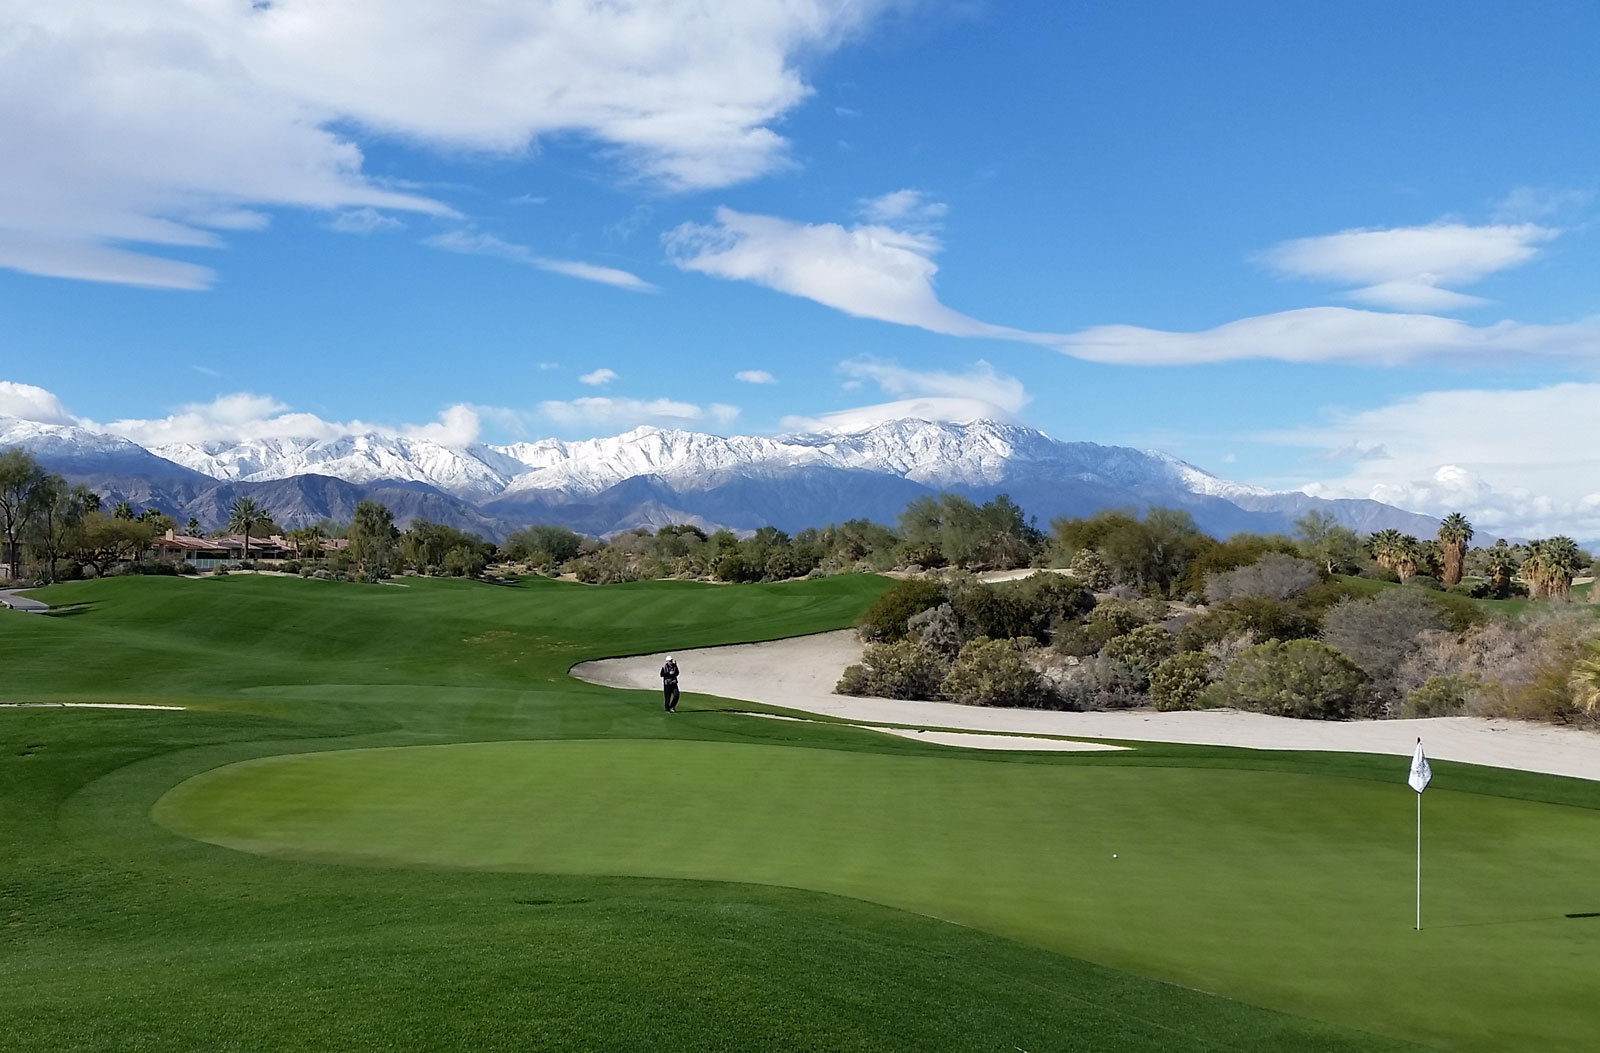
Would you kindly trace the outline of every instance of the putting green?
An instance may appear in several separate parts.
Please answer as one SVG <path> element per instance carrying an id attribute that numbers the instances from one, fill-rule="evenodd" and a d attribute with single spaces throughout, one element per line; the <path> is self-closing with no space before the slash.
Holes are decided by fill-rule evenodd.
<path id="1" fill-rule="evenodd" d="M 1003 764 L 959 757 L 900 757 L 815 749 L 689 741 L 525 741 L 345 751 L 272 757 L 218 768 L 182 782 L 155 805 L 155 819 L 181 834 L 244 851 L 326 861 L 728 880 L 802 887 L 885 903 L 1265 1006 L 1367 1030 L 1457 1048 L 1590 1048 L 1596 1016 L 1591 980 L 1600 942 L 1600 920 L 1566 917 L 1599 909 L 1600 812 L 1431 789 L 1426 800 L 1425 932 L 1413 932 L 1413 801 L 1404 784 L 1223 769 L 1086 767 L 1067 763 Z"/>

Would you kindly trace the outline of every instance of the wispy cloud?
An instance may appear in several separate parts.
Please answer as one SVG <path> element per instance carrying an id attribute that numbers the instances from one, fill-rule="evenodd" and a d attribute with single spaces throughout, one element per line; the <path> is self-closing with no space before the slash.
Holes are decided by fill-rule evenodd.
<path id="1" fill-rule="evenodd" d="M 740 413 L 739 407 L 716 402 L 708 406 L 662 398 L 647 400 L 594 396 L 565 401 L 550 400 L 539 403 L 539 410 L 543 417 L 559 427 L 570 429 L 611 429 L 635 427 L 646 424 L 669 427 L 685 427 L 698 426 L 708 422 L 721 426 L 731 423 Z"/>
<path id="2" fill-rule="evenodd" d="M 902 189 L 871 198 L 862 199 L 859 204 L 860 215 L 869 223 L 905 230 L 931 231 L 941 226 L 949 208 L 945 203 L 934 200 L 925 192 L 914 189 Z"/>
<path id="3" fill-rule="evenodd" d="M 1421 227 L 1349 230 L 1330 235 L 1295 239 L 1281 243 L 1260 256 L 1264 263 L 1286 275 L 1361 286 L 1348 294 L 1353 299 L 1379 307 L 1408 311 L 1452 311 L 1485 303 L 1480 298 L 1453 291 L 1450 286 L 1469 285 L 1490 274 L 1526 263 L 1538 253 L 1538 245 L 1557 236 L 1558 231 L 1529 223 L 1474 226 L 1443 222 Z"/>
<path id="4" fill-rule="evenodd" d="M 1030 399 L 1019 379 L 997 373 L 988 363 L 980 361 L 964 373 L 916 370 L 874 360 L 858 359 L 841 362 L 838 371 L 848 378 L 846 389 L 855 390 L 864 380 L 876 384 L 892 401 L 818 414 L 787 416 L 779 426 L 790 432 L 853 432 L 890 420 L 910 418 L 934 421 L 968 421 L 982 419 L 1012 421 Z"/>
<path id="5" fill-rule="evenodd" d="M 907 325 L 953 336 L 984 336 L 1040 342 L 1040 336 L 979 321 L 942 305 L 934 291 L 932 282 L 938 268 L 933 259 L 942 246 L 932 235 L 880 225 L 845 227 L 835 223 L 807 224 L 718 207 L 712 225 L 685 223 L 664 235 L 669 257 L 678 268 L 729 280 L 748 281 L 828 306 L 854 316 Z"/>
<path id="6" fill-rule="evenodd" d="M 608 368 L 600 368 L 582 375 L 578 378 L 581 383 L 593 386 L 603 386 L 616 379 L 619 374 Z"/>
<path id="7" fill-rule="evenodd" d="M 626 271 L 577 261 L 556 259 L 539 255 L 526 246 L 510 242 L 489 234 L 464 230 L 453 230 L 423 238 L 423 244 L 446 251 L 499 258 L 533 267 L 540 270 L 635 291 L 656 291 L 656 286 Z"/>
<path id="8" fill-rule="evenodd" d="M 330 229 L 340 233 L 366 235 L 382 230 L 401 229 L 405 224 L 398 219 L 370 207 L 363 208 L 346 210 L 337 213 L 329 225 Z"/>
<path id="9" fill-rule="evenodd" d="M 1522 223 L 1544 220 L 1561 213 L 1587 206 L 1595 197 L 1592 189 L 1521 186 L 1514 189 L 1496 203 L 1490 214 L 1496 223 Z"/>
<path id="10" fill-rule="evenodd" d="M 778 383 L 770 372 L 763 370 L 743 370 L 735 373 L 735 379 L 745 383 L 763 385 L 769 385 Z"/>

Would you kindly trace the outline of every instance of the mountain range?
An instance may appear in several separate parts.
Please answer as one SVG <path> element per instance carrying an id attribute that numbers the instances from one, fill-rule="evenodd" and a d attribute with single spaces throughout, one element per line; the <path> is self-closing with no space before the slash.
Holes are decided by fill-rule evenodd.
<path id="1" fill-rule="evenodd" d="M 326 518 L 347 522 L 360 499 L 381 500 L 403 525 L 420 516 L 497 539 L 529 523 L 556 523 L 592 535 L 678 523 L 746 531 L 768 524 L 789 531 L 862 517 L 891 524 L 913 497 L 950 491 L 981 501 L 1004 492 L 1042 523 L 1061 515 L 1080 516 L 1111 507 L 1173 507 L 1188 510 L 1202 529 L 1221 537 L 1240 530 L 1290 533 L 1294 519 L 1316 509 L 1363 533 L 1390 527 L 1419 536 L 1433 534 L 1438 520 L 1371 500 L 1332 500 L 1232 483 L 1161 452 L 1057 440 L 1030 428 L 987 420 L 951 424 L 904 418 L 854 430 L 782 437 L 722 436 L 646 427 L 608 438 L 451 446 L 427 439 L 368 434 L 334 439 L 271 439 L 144 446 L 118 436 L 74 426 L 0 418 L 0 447 L 25 447 L 49 470 L 92 486 L 109 501 L 158 508 L 182 522 L 195 517 L 207 530 L 221 526 L 234 499 L 251 495 L 287 529 Z"/>

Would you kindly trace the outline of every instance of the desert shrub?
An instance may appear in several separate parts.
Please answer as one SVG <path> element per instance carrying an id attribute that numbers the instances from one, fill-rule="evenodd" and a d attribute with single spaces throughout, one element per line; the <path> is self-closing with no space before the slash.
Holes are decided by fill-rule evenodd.
<path id="1" fill-rule="evenodd" d="M 1449 629 L 1456 632 L 1463 632 L 1474 626 L 1482 624 L 1488 620 L 1488 613 L 1484 607 L 1467 597 L 1445 592 L 1427 592 L 1427 597 L 1443 614 Z"/>
<path id="2" fill-rule="evenodd" d="M 1207 603 L 1217 603 L 1247 597 L 1260 597 L 1281 602 L 1304 592 L 1319 582 L 1320 575 L 1316 565 L 1309 561 L 1279 552 L 1271 552 L 1249 565 L 1208 575 L 1205 582 L 1204 595 Z"/>
<path id="3" fill-rule="evenodd" d="M 1038 623 L 1046 628 L 1056 621 L 1077 618 L 1085 615 L 1093 609 L 1096 603 L 1093 592 L 1080 581 L 1061 574 L 1041 570 L 1026 578 L 996 586 L 998 591 L 1015 596 L 1028 608 Z"/>
<path id="4" fill-rule="evenodd" d="M 1401 588 L 1385 590 L 1369 599 L 1343 601 L 1324 614 L 1321 640 L 1355 662 L 1371 681 L 1371 700 L 1380 710 L 1374 715 L 1392 715 L 1401 697 L 1397 674 L 1401 663 L 1421 646 L 1423 633 L 1445 629 L 1448 624 L 1445 614 L 1430 595 L 1419 590 Z"/>
<path id="5" fill-rule="evenodd" d="M 1186 651 L 1200 651 L 1210 644 L 1245 633 L 1253 634 L 1258 640 L 1276 639 L 1281 640 L 1309 638 L 1317 635 L 1320 627 L 1315 619 L 1279 602 L 1263 597 L 1245 597 L 1227 601 L 1190 620 L 1178 634 L 1178 649 Z"/>
<path id="6" fill-rule="evenodd" d="M 857 629 L 863 639 L 870 641 L 892 641 L 902 639 L 907 635 L 910 616 L 938 606 L 946 600 L 945 589 L 942 583 L 923 578 L 909 578 L 896 581 L 873 602 L 858 620 Z"/>
<path id="7" fill-rule="evenodd" d="M 1097 592 L 1105 590 L 1112 585 L 1113 579 L 1109 566 L 1099 553 L 1089 547 L 1078 551 L 1072 560 L 1070 566 L 1071 571 L 1090 589 Z"/>
<path id="8" fill-rule="evenodd" d="M 989 706 L 1044 707 L 1051 701 L 1047 682 L 1028 660 L 1022 642 L 1011 640 L 993 640 L 979 636 L 965 645 L 944 679 L 941 690 L 946 698 L 963 704 Z"/>
<path id="9" fill-rule="evenodd" d="M 1236 657 L 1219 680 L 1204 691 L 1204 705 L 1231 707 L 1270 714 L 1308 719 L 1346 719 L 1360 707 L 1367 685 L 1367 677 L 1352 660 L 1330 646 L 1313 640 L 1271 641 L 1246 649 Z"/>
<path id="10" fill-rule="evenodd" d="M 965 641 L 981 636 L 997 639 L 1028 637 L 1042 640 L 1048 636 L 1049 618 L 1036 618 L 1034 612 L 1024 600 L 1012 592 L 999 590 L 979 583 L 950 589 L 950 603 Z"/>
<path id="11" fill-rule="evenodd" d="M 900 640 L 875 644 L 867 648 L 860 663 L 848 667 L 835 689 L 840 694 L 863 695 L 903 699 L 930 700 L 940 698 L 940 686 L 950 668 L 949 662 L 940 655 L 924 649 L 912 640 Z"/>
<path id="12" fill-rule="evenodd" d="M 279 570 L 284 573 L 298 575 L 302 569 L 302 563 L 297 560 L 286 560 L 279 566 Z"/>
<path id="13" fill-rule="evenodd" d="M 212 574 L 217 577 L 226 576 L 230 573 L 228 569 L 225 565 L 219 565 L 213 570 Z"/>
<path id="14" fill-rule="evenodd" d="M 183 576 L 197 576 L 199 572 L 198 568 L 192 563 L 184 560 L 177 565 L 177 572 Z"/>
<path id="15" fill-rule="evenodd" d="M 253 571 L 257 569 L 257 561 L 247 559 L 238 561 L 235 568 L 241 570 Z"/>
<path id="16" fill-rule="evenodd" d="M 1053 679 L 1056 705 L 1071 710 L 1100 710 L 1133 708 L 1145 705 L 1149 699 L 1138 684 L 1135 671 L 1127 664 L 1098 656 L 1092 656 L 1064 669 Z"/>
<path id="17" fill-rule="evenodd" d="M 908 637 L 914 639 L 925 649 L 952 659 L 958 654 L 964 642 L 959 622 L 950 603 L 943 603 L 938 606 L 918 613 L 907 620 Z"/>
<path id="18" fill-rule="evenodd" d="M 452 548 L 444 554 L 443 571 L 452 576 L 479 577 L 487 567 L 487 558 L 479 547 L 462 545 Z"/>
<path id="19" fill-rule="evenodd" d="M 1416 574 L 1406 579 L 1404 583 L 1407 587 L 1418 588 L 1429 591 L 1440 592 L 1444 591 L 1445 587 L 1437 578 L 1426 574 Z"/>
<path id="20" fill-rule="evenodd" d="M 1108 641 L 1099 653 L 1100 658 L 1126 666 L 1129 671 L 1127 680 L 1136 691 L 1142 692 L 1148 689 L 1152 672 L 1164 660 L 1173 654 L 1176 645 L 1170 634 L 1161 625 L 1143 625 Z"/>
<path id="21" fill-rule="evenodd" d="M 1293 608 L 1307 616 L 1320 621 L 1321 615 L 1327 610 L 1344 600 L 1364 598 L 1366 594 L 1347 582 L 1335 578 L 1331 578 L 1316 584 L 1294 599 Z"/>
<path id="22" fill-rule="evenodd" d="M 1455 715 L 1465 707 L 1469 696 L 1475 688 L 1474 682 L 1468 677 L 1457 675 L 1439 675 L 1430 678 L 1407 694 L 1402 716 L 1422 718 Z"/>
<path id="23" fill-rule="evenodd" d="M 1493 587 L 1489 582 L 1481 579 L 1467 579 L 1448 587 L 1447 591 L 1454 595 L 1461 595 L 1473 599 L 1484 599 L 1492 597 Z"/>
<path id="24" fill-rule="evenodd" d="M 1202 697 L 1211 680 L 1212 658 L 1203 652 L 1183 652 L 1166 657 L 1151 673 L 1149 679 L 1149 697 L 1155 708 L 1162 711 L 1191 710 L 1202 708 Z"/>

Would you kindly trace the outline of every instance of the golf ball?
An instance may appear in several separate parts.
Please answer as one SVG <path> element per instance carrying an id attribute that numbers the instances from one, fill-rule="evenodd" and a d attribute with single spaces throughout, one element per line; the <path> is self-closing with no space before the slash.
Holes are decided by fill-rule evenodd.
<path id="1" fill-rule="evenodd" d="M 1118 854 L 1113 853 L 1112 858 L 1114 859 L 1118 858 Z"/>

